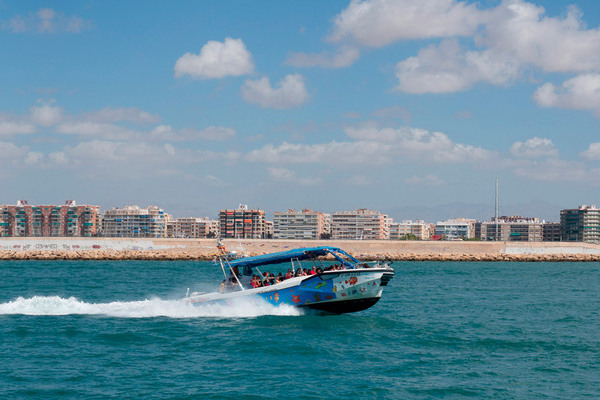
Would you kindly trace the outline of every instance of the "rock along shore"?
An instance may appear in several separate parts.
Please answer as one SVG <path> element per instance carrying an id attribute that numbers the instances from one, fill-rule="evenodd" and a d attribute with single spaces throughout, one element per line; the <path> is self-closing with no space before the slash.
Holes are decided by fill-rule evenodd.
<path id="1" fill-rule="evenodd" d="M 600 262 L 600 245 L 583 243 L 568 243 L 552 242 L 538 243 L 516 242 L 461 242 L 395 241 L 380 241 L 334 240 L 318 241 L 267 240 L 223 240 L 228 250 L 242 252 L 248 256 L 272 253 L 299 247 L 328 246 L 339 247 L 361 260 L 374 260 L 379 259 L 399 261 L 507 261 L 530 262 L 559 261 L 578 262 L 582 261 L 593 262 Z M 162 260 L 166 261 L 185 260 L 213 260 L 216 250 L 216 241 L 212 239 L 127 239 L 105 238 L 1 238 L 0 243 L 0 260 Z"/>

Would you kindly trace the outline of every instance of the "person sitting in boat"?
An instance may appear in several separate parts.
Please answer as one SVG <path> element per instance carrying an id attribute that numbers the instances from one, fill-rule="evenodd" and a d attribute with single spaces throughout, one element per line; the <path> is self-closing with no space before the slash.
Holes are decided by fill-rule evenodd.
<path id="1" fill-rule="evenodd" d="M 309 274 L 307 268 L 303 268 L 302 272 L 302 276 L 308 276 Z"/>
<path id="2" fill-rule="evenodd" d="M 296 270 L 295 277 L 303 276 L 302 275 L 302 270 L 303 269 L 299 268 Z"/>
<path id="3" fill-rule="evenodd" d="M 316 269 L 316 268 L 314 265 L 310 271 L 309 270 L 309 275 L 315 275 L 317 274 Z"/>
<path id="4" fill-rule="evenodd" d="M 288 269 L 288 270 L 285 276 L 285 279 L 289 279 L 293 277 L 294 275 L 291 269 Z"/>
<path id="5" fill-rule="evenodd" d="M 277 284 L 283 282 L 283 278 L 280 273 L 276 278 L 275 280 L 275 284 Z"/>

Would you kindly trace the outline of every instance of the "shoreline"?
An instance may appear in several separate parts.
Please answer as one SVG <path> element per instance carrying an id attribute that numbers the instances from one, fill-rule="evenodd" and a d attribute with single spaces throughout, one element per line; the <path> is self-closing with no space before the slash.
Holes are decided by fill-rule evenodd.
<path id="1" fill-rule="evenodd" d="M 323 240 L 319 241 L 307 240 L 270 240 L 248 239 L 240 240 L 224 239 L 223 242 L 228 251 L 238 251 L 250 256 L 271 253 L 301 247 L 328 246 L 339 247 L 360 260 L 373 260 L 382 259 L 394 261 L 479 261 L 491 262 L 500 261 L 533 262 L 559 261 L 570 262 L 600 262 L 600 245 L 575 242 L 489 242 L 467 241 L 438 242 L 434 241 L 397 241 Z M 0 260 L 155 260 L 159 261 L 196 260 L 209 261 L 213 259 L 216 252 L 216 239 L 210 239 L 81 238 L 0 238 Z"/>

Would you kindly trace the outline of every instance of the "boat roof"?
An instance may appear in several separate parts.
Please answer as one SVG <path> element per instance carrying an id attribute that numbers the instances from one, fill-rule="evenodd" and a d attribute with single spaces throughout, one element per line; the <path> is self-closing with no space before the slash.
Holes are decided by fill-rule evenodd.
<path id="1" fill-rule="evenodd" d="M 320 246 L 316 247 L 299 248 L 286 251 L 237 259 L 231 260 L 229 262 L 230 267 L 243 267 L 248 266 L 252 268 L 264 265 L 285 263 L 295 259 L 301 260 L 312 259 L 330 254 L 332 254 L 336 259 L 340 260 L 340 254 L 349 257 L 354 261 L 358 261 L 342 250 L 336 247 Z"/>

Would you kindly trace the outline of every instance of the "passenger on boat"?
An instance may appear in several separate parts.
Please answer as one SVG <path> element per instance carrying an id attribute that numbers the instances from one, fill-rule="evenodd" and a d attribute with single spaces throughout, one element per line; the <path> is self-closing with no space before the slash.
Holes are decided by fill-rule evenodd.
<path id="1" fill-rule="evenodd" d="M 296 270 L 295 277 L 303 276 L 302 275 L 302 270 L 303 269 L 299 268 Z"/>
<path id="2" fill-rule="evenodd" d="M 294 276 L 292 270 L 290 269 L 289 268 L 285 276 L 285 279 L 289 279 L 293 277 Z"/>
<path id="3" fill-rule="evenodd" d="M 314 265 L 310 271 L 309 270 L 309 275 L 315 275 L 317 274 L 316 269 L 316 268 Z"/>

